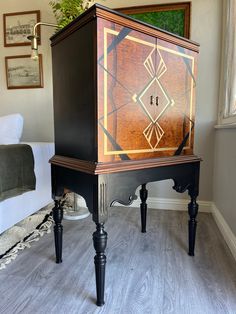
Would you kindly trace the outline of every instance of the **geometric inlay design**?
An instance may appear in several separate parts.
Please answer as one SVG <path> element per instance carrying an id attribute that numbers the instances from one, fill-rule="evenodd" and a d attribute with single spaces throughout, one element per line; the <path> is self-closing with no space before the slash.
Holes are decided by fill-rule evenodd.
<path id="1" fill-rule="evenodd" d="M 155 76 L 148 84 L 145 88 L 141 93 L 138 98 L 145 112 L 152 122 L 156 121 L 163 112 L 164 109 L 165 111 L 170 104 L 171 104 L 171 100 L 167 94 L 166 93 L 157 77 Z M 153 97 L 153 103 L 150 102 L 151 97 Z M 158 97 L 158 106 L 156 102 L 156 101 L 156 97 Z"/>
<path id="2" fill-rule="evenodd" d="M 163 59 L 158 48 L 154 48 L 145 61 L 144 64 L 145 67 L 152 78 L 155 76 L 156 76 L 159 80 L 161 76 L 166 72 L 167 68 Z M 158 67 L 157 65 L 158 63 Z"/>
<path id="3" fill-rule="evenodd" d="M 117 76 L 117 70 L 120 60 L 124 66 L 123 58 L 118 58 L 118 49 L 116 54 L 109 53 L 120 42 L 120 38 L 115 39 L 121 32 L 108 28 L 104 27 L 104 62 L 98 60 L 104 75 L 103 85 L 104 84 L 103 100 L 104 104 L 104 116 L 100 116 L 100 121 L 104 120 L 102 128 L 104 133 L 104 155 L 124 155 L 165 151 L 176 151 L 179 147 L 178 143 L 174 144 L 170 147 L 168 137 L 164 143 L 163 138 L 167 135 L 168 121 L 169 119 L 172 125 L 174 115 L 181 114 L 189 125 L 187 130 L 187 123 L 183 131 L 183 135 L 189 130 L 189 142 L 185 145 L 183 149 L 189 149 L 191 145 L 191 136 L 192 126 L 194 125 L 192 108 L 194 101 L 194 90 L 195 84 L 194 71 L 195 67 L 194 56 L 184 53 L 184 50 L 179 51 L 173 50 L 158 43 L 153 43 L 127 34 L 124 39 L 140 45 L 149 51 L 145 56 L 142 53 L 142 66 L 145 70 L 142 77 L 138 80 L 139 72 L 135 78 L 135 67 L 130 67 L 131 71 L 134 76 L 134 83 L 128 80 L 126 85 L 122 80 L 124 76 Z M 134 110 L 135 105 L 138 106 L 138 116 L 145 115 L 146 126 L 143 124 L 144 120 L 140 121 L 139 127 L 143 126 L 141 132 L 138 136 L 142 135 L 142 141 L 136 143 L 139 145 L 129 145 L 129 139 L 119 146 L 119 133 L 114 125 L 114 121 L 118 121 L 116 114 L 125 107 L 131 105 L 128 110 Z M 176 92 L 175 86 L 169 87 L 169 82 L 167 76 L 173 71 L 172 67 L 177 60 L 168 59 L 173 57 L 179 58 L 180 71 L 184 70 L 188 76 Z M 125 91 L 124 98 L 121 99 L 122 106 L 116 105 L 115 100 L 119 97 L 114 97 L 112 90 L 114 86 L 119 88 Z M 175 101 L 172 97 L 171 89 L 178 99 L 179 105 L 172 113 L 171 107 L 176 105 Z M 110 42 L 114 37 L 114 46 L 113 48 Z M 133 134 L 128 133 L 127 139 Z M 180 105 L 186 101 L 186 105 L 182 106 Z M 109 109 L 109 101 L 111 104 L 111 109 Z M 110 127 L 107 123 L 111 120 Z M 136 115 L 132 121 L 136 121 Z M 129 121 L 129 116 L 125 121 Z M 129 127 L 131 131 L 133 125 Z M 115 84 L 109 84 L 114 81 Z M 107 145 L 109 140 L 110 146 Z"/>
<path id="4" fill-rule="evenodd" d="M 160 125 L 156 121 L 155 123 L 151 122 L 148 126 L 143 132 L 144 135 L 148 142 L 151 147 L 151 148 L 155 149 L 158 145 L 159 142 L 164 134 L 164 132 Z"/>
<path id="5" fill-rule="evenodd" d="M 158 48 L 157 49 L 157 55 L 156 53 L 158 61 L 158 66 L 156 71 L 156 75 L 158 79 L 159 80 L 163 74 L 167 71 L 167 68 L 162 57 Z"/>
<path id="6" fill-rule="evenodd" d="M 151 52 L 147 58 L 144 62 L 144 66 L 151 77 L 150 80 L 143 90 L 138 96 L 134 94 L 132 99 L 136 102 L 138 98 L 138 100 L 146 114 L 149 118 L 151 122 L 143 132 L 144 135 L 149 144 L 152 149 L 156 148 L 162 137 L 165 133 L 158 122 L 158 120 L 165 112 L 169 107 L 174 105 L 174 100 L 169 97 L 162 85 L 160 79 L 167 70 L 167 67 L 157 46 L 151 51 Z"/>

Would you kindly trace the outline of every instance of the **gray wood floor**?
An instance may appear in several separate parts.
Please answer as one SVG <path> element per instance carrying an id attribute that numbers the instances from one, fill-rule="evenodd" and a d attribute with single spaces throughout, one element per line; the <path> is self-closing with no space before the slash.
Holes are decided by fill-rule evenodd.
<path id="1" fill-rule="evenodd" d="M 0 312 L 9 314 L 18 313 L 70 313 L 82 314 L 93 313 L 120 314 L 158 314 L 167 313 L 182 314 L 186 313 L 199 314 L 236 313 L 236 264 L 220 234 L 210 214 L 200 213 L 198 217 L 198 230 L 195 257 L 188 257 L 187 252 L 187 213 L 169 211 L 149 210 L 146 235 L 140 232 L 139 218 L 139 210 L 132 208 L 113 208 L 106 226 L 108 234 L 106 284 L 106 304 L 101 308 L 95 306 L 95 300 L 94 263 L 93 265 L 94 250 L 92 245 L 91 234 L 95 230 L 95 226 L 90 217 L 84 220 L 74 222 L 64 221 L 64 235 L 63 264 L 54 264 L 54 246 L 52 234 L 46 235 L 23 252 L 4 270 L 0 272 Z"/>

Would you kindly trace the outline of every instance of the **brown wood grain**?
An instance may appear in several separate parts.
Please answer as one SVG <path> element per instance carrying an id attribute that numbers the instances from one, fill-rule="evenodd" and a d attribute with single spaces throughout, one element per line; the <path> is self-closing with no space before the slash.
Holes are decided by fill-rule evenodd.
<path id="1" fill-rule="evenodd" d="M 91 174 L 96 174 L 94 175 L 100 174 L 120 172 L 127 171 L 145 169 L 167 166 L 189 163 L 193 163 L 201 161 L 201 158 L 194 155 L 180 156 L 165 157 L 152 159 L 133 160 L 112 162 L 108 162 L 106 163 L 102 162 L 100 163 L 82 160 L 75 158 L 66 157 L 64 156 L 54 155 L 49 162 L 54 165 L 63 167 L 78 171 L 80 171 Z"/>
<path id="2" fill-rule="evenodd" d="M 181 154 L 188 155 L 193 154 L 193 143 L 195 100 L 195 84 L 189 71 L 193 69 L 192 75 L 196 76 L 196 52 L 185 49 L 161 39 L 130 29 L 129 33 L 111 50 L 118 37 L 127 29 L 116 23 L 102 19 L 98 19 L 98 117 L 99 121 L 98 132 L 98 162 L 105 162 L 118 161 L 126 158 L 133 159 L 140 159 L 173 156 L 188 133 L 189 137 Z M 153 134 L 148 142 L 147 137 L 152 121 L 162 134 L 159 139 Z M 162 76 L 157 80 L 157 72 L 163 59 L 166 69 Z M 146 67 L 146 62 L 151 59 L 153 69 L 152 78 Z M 150 102 L 151 97 L 155 100 L 158 95 L 158 106 Z M 107 48 L 106 59 L 104 53 Z M 169 104 L 173 101 L 173 107 Z M 169 103 L 168 109 L 165 107 Z"/>
<path id="3" fill-rule="evenodd" d="M 113 11 L 109 10 L 105 10 L 101 7 L 97 7 L 96 16 L 100 17 L 113 22 L 121 25 L 127 27 L 134 29 L 143 33 L 163 39 L 171 43 L 178 44 L 178 45 L 183 47 L 194 51 L 199 52 L 199 44 L 193 41 L 185 39 L 177 35 L 172 34 L 162 30 L 150 25 L 146 25 L 146 24 L 139 21 L 133 21 L 135 20 L 129 18 L 122 15 L 117 14 Z"/>
<path id="4" fill-rule="evenodd" d="M 53 46 L 86 24 L 93 19 L 99 17 L 112 22 L 116 23 L 125 27 L 129 27 L 136 30 L 146 34 L 160 38 L 172 43 L 177 44 L 182 47 L 198 52 L 199 50 L 199 44 L 193 41 L 185 39 L 177 35 L 171 34 L 163 30 L 161 30 L 153 26 L 149 26 L 139 21 L 133 21 L 133 19 L 126 17 L 122 14 L 103 6 L 99 4 L 96 4 L 68 25 L 61 31 L 57 32 L 54 36 L 51 37 Z"/>
<path id="5" fill-rule="evenodd" d="M 52 44 L 54 75 L 55 138 L 56 148 L 56 155 L 67 156 L 79 160 L 79 168 L 90 173 L 100 173 L 99 171 L 114 171 L 118 168 L 108 165 L 122 161 L 135 160 L 140 161 L 166 157 L 170 158 L 178 153 L 187 156 L 193 153 L 196 69 L 198 45 L 188 40 L 131 19 L 121 14 L 97 4 L 52 37 Z M 69 162 L 67 166 L 73 169 L 74 165 Z M 158 101 L 156 105 L 152 103 L 151 98 L 155 102 L 158 97 Z M 100 165 L 105 162 L 104 170 Z M 92 162 L 86 164 L 82 160 Z M 62 77 L 67 78 L 63 82 Z"/>

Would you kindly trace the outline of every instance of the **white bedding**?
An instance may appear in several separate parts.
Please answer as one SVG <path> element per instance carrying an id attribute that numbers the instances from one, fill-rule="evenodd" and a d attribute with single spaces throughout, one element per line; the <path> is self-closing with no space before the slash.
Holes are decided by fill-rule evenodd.
<path id="1" fill-rule="evenodd" d="M 29 144 L 32 148 L 34 156 L 35 164 L 36 186 L 36 190 L 34 191 L 27 192 L 23 194 L 0 202 L 0 233 L 1 233 L 26 217 L 30 215 L 48 204 L 52 202 L 51 195 L 51 174 L 50 165 L 48 161 L 54 154 L 54 143 L 45 143 L 34 142 L 30 143 L 24 143 Z"/>

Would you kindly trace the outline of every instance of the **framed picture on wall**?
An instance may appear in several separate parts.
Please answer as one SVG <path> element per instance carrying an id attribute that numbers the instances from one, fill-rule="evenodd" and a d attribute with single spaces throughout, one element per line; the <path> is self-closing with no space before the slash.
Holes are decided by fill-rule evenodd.
<path id="1" fill-rule="evenodd" d="M 150 5 L 140 6 L 121 8 L 115 9 L 120 12 L 128 15 L 131 17 L 168 31 L 183 37 L 190 38 L 190 20 L 191 2 L 182 2 L 180 3 L 166 4 Z"/>
<path id="2" fill-rule="evenodd" d="M 4 34 L 4 45 L 5 47 L 16 46 L 22 46 L 29 45 L 31 44 L 27 37 L 28 36 L 33 33 L 33 29 L 34 25 L 40 21 L 40 12 L 41 11 L 38 10 L 34 11 L 29 11 L 3 14 Z M 38 44 L 40 44 L 40 26 L 37 32 L 39 36 Z"/>
<path id="3" fill-rule="evenodd" d="M 43 79 L 42 60 L 42 56 L 40 53 L 38 60 L 33 60 L 30 55 L 10 56 L 5 57 L 6 74 L 7 88 L 10 89 L 36 88 L 43 88 Z"/>

